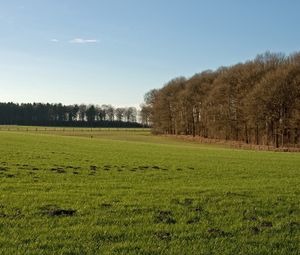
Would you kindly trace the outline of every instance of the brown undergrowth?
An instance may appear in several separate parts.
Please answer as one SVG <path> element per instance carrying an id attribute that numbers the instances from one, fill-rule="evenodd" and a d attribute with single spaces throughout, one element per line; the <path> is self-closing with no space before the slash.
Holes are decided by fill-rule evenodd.
<path id="1" fill-rule="evenodd" d="M 161 135 L 167 137 L 172 137 L 178 139 L 187 141 L 191 141 L 206 144 L 212 144 L 223 145 L 227 147 L 238 149 L 252 150 L 263 151 L 287 152 L 300 152 L 300 148 L 298 147 L 294 147 L 293 145 L 289 146 L 282 147 L 276 148 L 275 146 L 271 145 L 259 145 L 248 143 L 248 144 L 244 142 L 240 141 L 236 141 L 219 139 L 203 138 L 205 137 L 196 136 L 194 137 L 190 135 Z"/>

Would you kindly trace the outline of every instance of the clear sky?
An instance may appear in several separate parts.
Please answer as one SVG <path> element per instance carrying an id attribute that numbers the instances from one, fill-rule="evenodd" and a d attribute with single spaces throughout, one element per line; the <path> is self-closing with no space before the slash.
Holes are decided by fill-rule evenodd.
<path id="1" fill-rule="evenodd" d="M 242 62 L 268 50 L 288 54 L 300 50 L 300 0 L 294 0 L 218 0 L 46 0 L 0 0 L 0 101 L 27 102 L 61 102 L 65 104 L 81 103 L 110 104 L 117 106 L 137 106 L 142 102 L 144 93 L 153 88 L 158 88 L 171 79 L 181 75 L 189 77 L 201 71 Z"/>

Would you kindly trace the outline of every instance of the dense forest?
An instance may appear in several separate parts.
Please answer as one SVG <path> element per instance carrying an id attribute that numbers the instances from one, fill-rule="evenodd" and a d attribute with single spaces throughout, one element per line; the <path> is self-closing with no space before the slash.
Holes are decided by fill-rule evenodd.
<path id="1" fill-rule="evenodd" d="M 261 145 L 284 146 L 299 146 L 300 130 L 300 52 L 288 56 L 268 52 L 258 56 L 253 60 L 227 67 L 221 67 L 215 71 L 204 71 L 188 79 L 181 77 L 172 80 L 159 89 L 154 89 L 147 93 L 141 111 L 144 120 L 152 125 L 154 132 L 167 134 L 199 136 L 207 138 L 232 140 Z"/>
<path id="2" fill-rule="evenodd" d="M 28 125 L 51 126 L 68 126 L 91 127 L 141 127 L 142 125 L 137 122 L 138 112 L 135 107 L 120 108 L 116 108 L 110 105 L 94 106 L 96 105 L 72 105 L 33 103 L 20 104 L 12 103 L 0 103 L 0 124 L 15 125 Z"/>

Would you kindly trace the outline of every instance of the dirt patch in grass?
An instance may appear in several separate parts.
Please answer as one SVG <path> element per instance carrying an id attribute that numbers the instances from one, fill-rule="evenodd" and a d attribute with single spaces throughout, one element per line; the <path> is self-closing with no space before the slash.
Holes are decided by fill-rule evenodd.
<path id="1" fill-rule="evenodd" d="M 112 204 L 108 203 L 102 203 L 99 205 L 103 208 L 107 208 L 112 207 Z"/>
<path id="2" fill-rule="evenodd" d="M 91 171 L 96 171 L 97 170 L 97 166 L 93 165 L 91 165 L 90 168 Z"/>
<path id="3" fill-rule="evenodd" d="M 22 213 L 21 209 L 17 208 L 14 208 L 6 210 L 4 209 L 4 205 L 3 208 L 0 208 L 0 218 L 4 218 L 15 219 L 20 218 L 24 216 Z"/>
<path id="4" fill-rule="evenodd" d="M 185 223 L 190 224 L 195 224 L 199 222 L 200 222 L 200 218 L 201 217 L 197 216 L 195 217 L 194 217 L 186 221 L 188 222 Z"/>
<path id="5" fill-rule="evenodd" d="M 220 229 L 216 228 L 209 228 L 207 231 L 207 232 L 209 236 L 210 237 L 214 238 L 219 237 L 224 237 L 228 235 L 226 232 Z"/>
<path id="6" fill-rule="evenodd" d="M 154 236 L 160 240 L 170 241 L 171 239 L 171 234 L 170 232 L 162 231 L 157 231 L 159 232 L 155 232 L 154 235 Z"/>
<path id="7" fill-rule="evenodd" d="M 15 178 L 17 176 L 13 174 L 6 174 L 5 177 L 8 178 Z"/>
<path id="8" fill-rule="evenodd" d="M 5 213 L 1 212 L 0 213 L 0 218 L 6 218 L 7 216 Z"/>
<path id="9" fill-rule="evenodd" d="M 225 195 L 229 197 L 248 197 L 248 194 L 243 193 L 231 192 L 226 192 Z"/>
<path id="10" fill-rule="evenodd" d="M 157 223 L 174 224 L 176 223 L 176 221 L 171 211 L 158 211 L 155 216 L 154 218 L 154 222 Z"/>
<path id="11" fill-rule="evenodd" d="M 54 210 L 49 213 L 50 216 L 73 216 L 76 212 L 76 210 L 66 209 L 56 209 L 58 210 Z"/>
<path id="12" fill-rule="evenodd" d="M 59 206 L 53 205 L 46 205 L 40 208 L 41 212 L 42 215 L 51 216 L 49 217 L 63 216 L 67 217 L 74 216 L 76 214 L 76 210 L 72 209 L 64 209 L 57 207 Z"/>
<path id="13" fill-rule="evenodd" d="M 300 231 L 300 222 L 292 221 L 288 223 L 284 226 L 288 228 L 290 233 L 297 232 L 295 231 Z"/>
<path id="14" fill-rule="evenodd" d="M 111 165 L 104 165 L 103 168 L 104 171 L 110 171 L 112 167 Z"/>
<path id="15" fill-rule="evenodd" d="M 191 206 L 193 203 L 194 199 L 189 198 L 185 198 L 181 203 L 180 201 L 180 205 L 184 206 L 188 207 L 186 206 Z"/>
<path id="16" fill-rule="evenodd" d="M 197 206 L 199 207 L 193 208 L 194 211 L 200 213 L 200 212 L 204 212 L 204 210 L 201 206 Z"/>
<path id="17" fill-rule="evenodd" d="M 147 170 L 151 167 L 147 166 L 139 166 L 138 169 L 143 170 Z"/>
<path id="18" fill-rule="evenodd" d="M 187 207 L 192 205 L 194 201 L 195 200 L 190 198 L 186 198 L 182 200 L 178 199 L 172 199 L 171 202 L 173 204 L 175 204 Z"/>
<path id="19" fill-rule="evenodd" d="M 243 220 L 252 221 L 253 221 L 253 222 L 258 220 L 257 216 L 253 214 L 255 214 L 255 213 L 248 210 L 244 210 L 243 213 Z"/>
<path id="20" fill-rule="evenodd" d="M 61 167 L 53 167 L 55 168 L 51 168 L 51 171 L 58 173 L 66 173 L 65 169 Z"/>
<path id="21" fill-rule="evenodd" d="M 169 169 L 165 168 L 155 165 L 153 166 L 144 165 L 136 167 L 137 170 L 143 170 L 141 171 L 152 170 L 163 170 L 165 171 Z"/>
<path id="22" fill-rule="evenodd" d="M 251 233 L 255 234 L 259 234 L 260 233 L 260 229 L 256 226 L 250 228 Z"/>
<path id="23" fill-rule="evenodd" d="M 0 171 L 5 172 L 6 170 L 7 172 L 9 168 L 7 167 L 0 167 Z"/>
<path id="24" fill-rule="evenodd" d="M 67 169 L 72 169 L 77 170 L 82 168 L 80 166 L 76 166 L 68 165 L 64 167 Z"/>
<path id="25" fill-rule="evenodd" d="M 261 227 L 268 228 L 274 227 L 273 226 L 272 222 L 268 221 L 262 221 L 261 223 Z"/>

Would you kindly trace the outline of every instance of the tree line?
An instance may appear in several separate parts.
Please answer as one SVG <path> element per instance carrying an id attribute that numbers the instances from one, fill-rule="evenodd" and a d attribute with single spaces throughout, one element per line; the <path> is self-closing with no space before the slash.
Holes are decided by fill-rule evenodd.
<path id="1" fill-rule="evenodd" d="M 295 53 L 288 56 L 281 53 L 273 53 L 267 52 L 258 56 L 253 60 L 227 67 L 221 67 L 214 71 L 209 70 L 196 74 L 192 78 L 179 77 L 171 80 L 160 89 L 154 89 L 148 92 L 145 96 L 141 111 L 145 123 L 151 123 L 153 132 L 178 135 L 190 135 L 208 138 L 241 141 L 258 145 L 287 146 L 299 145 L 300 131 L 300 53 Z"/>
<path id="2" fill-rule="evenodd" d="M 87 105 L 83 104 L 79 105 L 64 105 L 60 103 L 56 104 L 45 103 L 24 103 L 20 104 L 11 102 L 9 103 L 0 103 L 0 124 L 13 125 L 28 125 L 51 126 L 78 126 L 83 127 L 87 126 L 98 127 L 138 127 L 143 126 L 137 122 L 138 112 L 135 107 L 118 107 L 116 108 L 110 105 L 104 105 L 100 106 L 96 105 Z"/>

